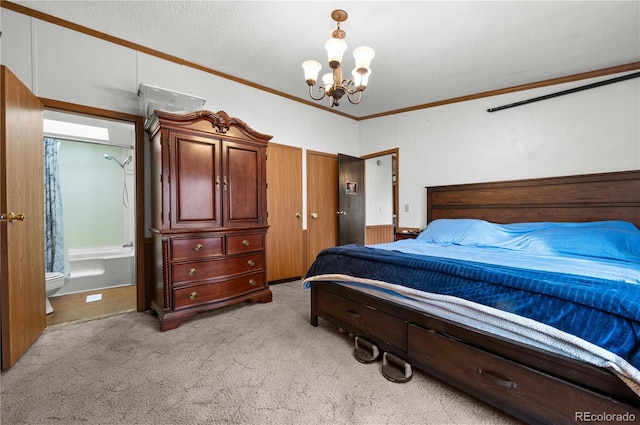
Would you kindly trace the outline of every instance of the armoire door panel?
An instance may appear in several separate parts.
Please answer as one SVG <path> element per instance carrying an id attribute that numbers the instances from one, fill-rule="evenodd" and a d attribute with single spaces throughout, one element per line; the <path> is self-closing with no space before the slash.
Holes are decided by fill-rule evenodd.
<path id="1" fill-rule="evenodd" d="M 262 189 L 260 185 L 263 180 L 258 177 L 262 175 L 262 150 L 249 145 L 241 145 L 224 141 L 225 161 L 223 169 L 223 195 L 226 202 L 225 211 L 225 219 L 226 225 L 243 225 L 260 223 L 263 206 Z"/>
<path id="2" fill-rule="evenodd" d="M 172 152 L 172 169 L 169 177 L 174 183 L 171 187 L 172 191 L 171 195 L 172 203 L 171 209 L 174 213 L 171 217 L 171 228 L 192 227 L 213 227 L 220 226 L 220 192 L 223 178 L 220 172 L 220 144 L 219 140 L 173 133 Z"/>

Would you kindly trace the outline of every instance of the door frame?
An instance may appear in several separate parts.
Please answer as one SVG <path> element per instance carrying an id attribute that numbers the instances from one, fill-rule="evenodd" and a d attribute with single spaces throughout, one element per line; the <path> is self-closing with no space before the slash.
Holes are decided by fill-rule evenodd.
<path id="1" fill-rule="evenodd" d="M 150 298 L 150 291 L 147 292 L 145 274 L 145 245 L 144 224 L 145 220 L 144 185 L 144 117 L 140 116 L 66 102 L 44 98 L 39 98 L 43 105 L 44 109 L 54 110 L 79 115 L 85 115 L 110 120 L 122 121 L 132 123 L 135 128 L 135 178 L 136 196 L 135 203 L 136 207 L 135 216 L 135 251 L 136 299 L 137 311 L 141 312 L 149 309 Z"/>

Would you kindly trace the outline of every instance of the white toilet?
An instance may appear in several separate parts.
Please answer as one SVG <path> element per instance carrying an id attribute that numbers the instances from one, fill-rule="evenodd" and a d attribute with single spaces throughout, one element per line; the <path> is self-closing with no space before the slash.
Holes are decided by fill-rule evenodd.
<path id="1" fill-rule="evenodd" d="M 45 277 L 46 295 L 46 314 L 49 314 L 53 312 L 53 309 L 48 298 L 54 294 L 63 287 L 64 283 L 64 277 L 63 273 L 55 272 L 47 272 Z"/>

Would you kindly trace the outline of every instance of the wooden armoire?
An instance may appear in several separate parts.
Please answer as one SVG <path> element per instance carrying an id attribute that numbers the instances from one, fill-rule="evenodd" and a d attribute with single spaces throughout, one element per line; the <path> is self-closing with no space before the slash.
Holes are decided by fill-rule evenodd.
<path id="1" fill-rule="evenodd" d="M 150 140 L 151 198 L 154 277 L 151 306 L 153 313 L 157 314 L 161 331 L 173 329 L 198 313 L 246 301 L 271 302 L 272 294 L 267 283 L 265 251 L 267 230 L 266 195 L 266 148 L 271 136 L 256 132 L 240 119 L 231 117 L 224 112 L 200 111 L 184 114 L 155 111 L 144 124 Z"/>

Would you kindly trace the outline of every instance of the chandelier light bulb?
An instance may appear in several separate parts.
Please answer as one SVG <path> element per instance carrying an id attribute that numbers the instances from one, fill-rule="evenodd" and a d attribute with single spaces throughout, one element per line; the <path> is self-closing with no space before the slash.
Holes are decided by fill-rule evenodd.
<path id="1" fill-rule="evenodd" d="M 347 50 L 347 45 L 344 40 L 335 38 L 331 38 L 325 42 L 324 46 L 327 51 L 329 65 L 332 69 L 336 69 L 340 65 L 342 61 L 344 52 Z"/>
<path id="2" fill-rule="evenodd" d="M 353 55 L 355 59 L 356 69 L 369 69 L 371 62 L 375 55 L 375 51 L 371 48 L 367 46 L 362 46 L 357 48 L 353 51 Z"/>
<path id="3" fill-rule="evenodd" d="M 314 60 L 307 60 L 302 63 L 302 67 L 304 71 L 305 79 L 308 85 L 313 86 L 317 80 L 318 74 L 322 67 L 320 63 Z"/>
<path id="4" fill-rule="evenodd" d="M 333 74 L 331 73 L 327 73 L 322 76 L 322 80 L 325 87 L 325 91 L 328 92 L 333 88 L 334 81 L 333 80 Z"/>
<path id="5" fill-rule="evenodd" d="M 354 84 L 358 90 L 363 91 L 366 87 L 368 83 L 368 80 L 371 74 L 371 69 L 365 70 L 365 72 L 361 72 L 360 69 L 354 69 L 352 72 L 353 80 Z"/>

